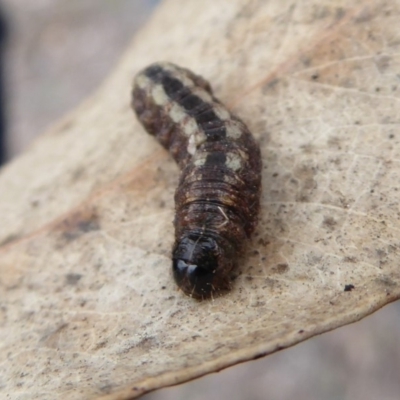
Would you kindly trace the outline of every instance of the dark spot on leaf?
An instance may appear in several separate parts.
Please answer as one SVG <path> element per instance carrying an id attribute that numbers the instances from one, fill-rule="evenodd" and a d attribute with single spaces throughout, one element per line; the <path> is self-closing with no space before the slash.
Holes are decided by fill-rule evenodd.
<path id="1" fill-rule="evenodd" d="M 156 337 L 150 336 L 144 338 L 135 346 L 133 347 L 139 347 L 143 350 L 149 350 L 154 347 L 157 346 L 157 342 L 155 338 Z M 129 349 L 130 350 L 132 347 L 129 348 Z"/>
<path id="2" fill-rule="evenodd" d="M 263 85 L 262 89 L 262 93 L 265 94 L 266 94 L 275 89 L 277 86 L 279 82 L 279 79 L 274 79 Z"/>
<path id="3" fill-rule="evenodd" d="M 39 201 L 35 199 L 36 200 L 32 200 L 31 199 L 30 204 L 32 208 L 36 208 L 39 207 L 40 203 Z"/>
<path id="4" fill-rule="evenodd" d="M 258 244 L 263 245 L 261 246 L 266 247 L 269 243 L 270 245 L 270 241 L 267 239 L 261 238 L 258 240 Z"/>
<path id="5" fill-rule="evenodd" d="M 57 348 L 59 344 L 59 340 L 61 332 L 65 330 L 69 325 L 68 323 L 63 323 L 57 328 L 46 334 L 41 337 L 40 342 L 44 344 L 46 347 L 53 348 Z"/>
<path id="6" fill-rule="evenodd" d="M 332 231 L 333 231 L 337 223 L 335 219 L 334 218 L 329 216 L 325 216 L 323 221 L 323 225 L 327 230 Z"/>
<path id="7" fill-rule="evenodd" d="M 393 287 L 398 285 L 389 277 L 387 276 L 382 276 L 378 278 L 377 277 L 375 281 L 378 283 L 383 285 L 387 287 Z"/>
<path id="8" fill-rule="evenodd" d="M 112 384 L 107 384 L 105 385 L 100 387 L 100 391 L 107 394 L 111 393 L 113 386 Z"/>
<path id="9" fill-rule="evenodd" d="M 96 345 L 94 349 L 94 350 L 98 350 L 105 347 L 107 345 L 108 341 L 107 340 L 103 340 L 105 341 L 102 341 L 97 344 Z"/>
<path id="10" fill-rule="evenodd" d="M 310 154 L 314 151 L 314 147 L 313 144 L 309 143 L 306 144 L 301 146 L 301 148 L 304 152 L 305 153 Z"/>
<path id="11" fill-rule="evenodd" d="M 346 10 L 344 8 L 340 7 L 336 10 L 336 16 L 335 14 L 337 20 L 341 20 L 346 14 Z"/>
<path id="12" fill-rule="evenodd" d="M 340 138 L 339 138 L 335 136 L 330 136 L 328 139 L 328 145 L 331 147 L 338 148 L 336 149 L 341 149 L 341 142 Z"/>
<path id="13" fill-rule="evenodd" d="M 277 273 L 282 274 L 288 271 L 289 267 L 290 266 L 286 263 L 280 263 L 278 264 L 272 268 L 273 271 Z"/>
<path id="14" fill-rule="evenodd" d="M 368 22 L 374 17 L 374 13 L 373 13 L 369 10 L 366 8 L 359 13 L 355 16 L 354 21 L 357 23 L 364 23 Z"/>
<path id="15" fill-rule="evenodd" d="M 94 210 L 90 209 L 84 209 L 73 214 L 64 219 L 55 229 L 61 232 L 61 237 L 66 243 L 71 242 L 77 239 L 81 236 L 87 233 L 101 229 L 100 228 L 100 224 L 99 217 Z"/>
<path id="16" fill-rule="evenodd" d="M 83 167 L 79 167 L 73 171 L 71 178 L 72 182 L 74 182 L 78 181 L 83 177 L 85 173 L 85 169 Z"/>
<path id="17" fill-rule="evenodd" d="M 300 61 L 302 62 L 304 66 L 309 67 L 310 67 L 312 63 L 312 59 L 308 58 L 310 57 L 303 56 L 301 58 L 300 56 Z"/>
<path id="18" fill-rule="evenodd" d="M 82 278 L 82 275 L 80 274 L 73 273 L 69 273 L 65 275 L 66 280 L 66 284 L 69 285 L 76 285 L 78 281 Z"/>
<path id="19" fill-rule="evenodd" d="M 15 241 L 20 238 L 20 235 L 18 234 L 11 234 L 6 237 L 6 238 L 1 241 L 0 242 L 0 247 L 8 244 Z"/>
<path id="20" fill-rule="evenodd" d="M 343 258 L 343 260 L 344 262 L 355 263 L 358 261 L 356 257 L 352 256 L 347 256 Z"/>

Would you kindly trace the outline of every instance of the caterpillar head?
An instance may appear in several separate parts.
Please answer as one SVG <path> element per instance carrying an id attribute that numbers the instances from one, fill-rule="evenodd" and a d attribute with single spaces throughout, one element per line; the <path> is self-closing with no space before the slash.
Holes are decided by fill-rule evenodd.
<path id="1" fill-rule="evenodd" d="M 230 285 L 230 272 L 234 268 L 235 256 L 235 252 L 232 246 L 224 239 L 205 234 L 193 233 L 186 233 L 175 243 L 173 251 L 173 275 L 176 282 L 184 293 L 195 298 L 202 299 L 209 298 L 216 292 L 228 289 Z"/>

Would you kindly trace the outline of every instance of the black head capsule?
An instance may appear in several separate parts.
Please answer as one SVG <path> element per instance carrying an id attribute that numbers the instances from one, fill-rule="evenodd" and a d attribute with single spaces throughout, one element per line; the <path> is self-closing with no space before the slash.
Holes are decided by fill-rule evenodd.
<path id="1" fill-rule="evenodd" d="M 227 253 L 232 253 L 232 247 L 224 242 L 224 247 L 214 238 L 210 236 L 198 234 L 190 234 L 182 238 L 179 242 L 175 244 L 173 251 L 173 272 L 174 278 L 179 287 L 188 295 L 201 299 L 208 298 L 217 290 L 227 289 L 229 286 L 229 274 L 233 267 L 232 257 L 228 257 Z"/>

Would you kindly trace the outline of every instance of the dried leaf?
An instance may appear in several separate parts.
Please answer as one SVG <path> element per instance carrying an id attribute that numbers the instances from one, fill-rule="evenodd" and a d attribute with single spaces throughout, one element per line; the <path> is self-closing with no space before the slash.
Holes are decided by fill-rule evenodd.
<path id="1" fill-rule="evenodd" d="M 96 95 L 35 143 L 27 153 L 3 169 L 0 178 L 0 240 L 1 342 L 0 393 L 11 399 L 128 399 L 163 386 L 171 385 L 285 348 L 315 335 L 360 319 L 400 296 L 399 247 L 400 117 L 398 103 L 399 1 L 359 1 L 353 8 L 344 2 L 313 0 L 306 2 L 245 0 L 188 2 L 167 0 L 140 34 L 117 69 Z M 196 302 L 180 293 L 171 279 L 169 254 L 173 239 L 173 195 L 179 173 L 170 156 L 138 125 L 129 108 L 130 81 L 136 71 L 155 60 L 168 60 L 192 69 L 211 81 L 217 95 L 245 120 L 261 143 L 263 158 L 263 204 L 260 224 L 245 256 L 232 292 L 213 301 Z"/>

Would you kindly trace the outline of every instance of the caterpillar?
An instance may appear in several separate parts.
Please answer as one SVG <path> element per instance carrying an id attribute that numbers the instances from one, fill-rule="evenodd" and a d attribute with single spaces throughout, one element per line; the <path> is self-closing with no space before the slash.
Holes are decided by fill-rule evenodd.
<path id="1" fill-rule="evenodd" d="M 172 270 L 175 281 L 185 294 L 198 299 L 209 298 L 218 292 L 230 289 L 232 273 L 236 267 L 246 241 L 254 230 L 257 223 L 261 188 L 261 158 L 259 146 L 242 120 L 227 109 L 213 94 L 210 84 L 203 78 L 186 69 L 168 62 L 159 62 L 149 66 L 137 74 L 134 80 L 132 94 L 132 107 L 138 119 L 148 133 L 155 136 L 170 153 L 181 169 L 181 174 L 175 194 L 175 241 L 172 251 Z"/>

